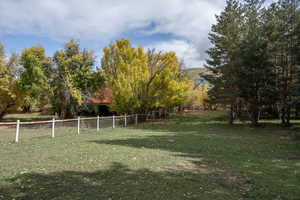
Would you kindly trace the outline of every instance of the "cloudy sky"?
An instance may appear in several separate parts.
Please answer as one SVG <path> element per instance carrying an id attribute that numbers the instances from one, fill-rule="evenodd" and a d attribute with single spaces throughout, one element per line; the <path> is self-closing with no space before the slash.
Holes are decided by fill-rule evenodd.
<path id="1" fill-rule="evenodd" d="M 218 14 L 224 8 L 225 0 L 0 0 L 0 42 L 4 43 L 8 52 L 20 52 L 23 48 L 38 44 L 43 46 L 47 49 L 47 53 L 50 57 L 55 50 L 62 48 L 65 41 L 71 38 L 78 39 L 83 47 L 94 50 L 100 59 L 102 52 L 102 48 L 108 45 L 116 39 L 125 38 L 129 38 L 134 45 L 141 45 L 147 48 L 155 48 L 163 51 L 167 51 L 171 50 L 177 52 L 178 56 L 183 59 L 187 67 L 201 67 L 206 57 L 205 52 L 209 45 L 207 37 L 211 24 L 215 22 L 215 14 Z"/>

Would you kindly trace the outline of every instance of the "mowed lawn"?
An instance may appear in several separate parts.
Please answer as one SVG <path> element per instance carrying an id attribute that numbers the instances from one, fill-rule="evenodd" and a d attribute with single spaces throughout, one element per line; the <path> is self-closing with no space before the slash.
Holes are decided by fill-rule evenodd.
<path id="1" fill-rule="evenodd" d="M 213 200 L 236 199 L 251 200 L 300 199 L 300 142 L 288 137 L 289 130 L 281 128 L 276 124 L 268 124 L 261 128 L 255 129 L 243 124 L 239 124 L 231 126 L 224 120 L 224 114 L 219 112 L 205 113 L 194 115 L 179 116 L 169 120 L 153 122 L 125 129 L 106 130 L 99 133 L 93 132 L 82 134 L 78 136 L 65 136 L 54 138 L 43 138 L 23 141 L 19 144 L 0 144 L 0 199 L 18 199 L 27 200 L 60 199 L 64 200 L 71 199 L 140 200 L 168 199 L 172 200 L 195 199 Z"/>

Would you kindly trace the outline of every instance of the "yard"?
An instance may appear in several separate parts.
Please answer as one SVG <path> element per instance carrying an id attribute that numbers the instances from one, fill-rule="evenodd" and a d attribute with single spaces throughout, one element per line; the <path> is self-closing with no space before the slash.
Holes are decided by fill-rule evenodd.
<path id="1" fill-rule="evenodd" d="M 289 130 L 281 128 L 275 123 L 268 123 L 262 128 L 255 129 L 241 123 L 233 126 L 227 125 L 222 112 L 209 112 L 195 115 L 178 116 L 166 121 L 158 121 L 127 128 L 107 129 L 99 133 L 93 132 L 82 134 L 78 136 L 71 135 L 54 138 L 42 138 L 23 141 L 18 144 L 0 144 L 0 200 L 19 199 L 37 200 L 46 199 L 97 199 L 116 200 L 120 199 L 129 200 L 140 199 L 144 200 L 169 199 L 173 200 L 194 199 L 212 200 L 237 199 L 286 199 L 293 200 L 300 199 L 300 142 L 288 137 Z"/>

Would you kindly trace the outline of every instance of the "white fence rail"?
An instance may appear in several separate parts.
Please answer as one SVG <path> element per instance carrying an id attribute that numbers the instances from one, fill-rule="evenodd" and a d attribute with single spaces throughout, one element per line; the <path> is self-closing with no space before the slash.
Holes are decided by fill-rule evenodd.
<path id="1" fill-rule="evenodd" d="M 164 118 L 168 115 L 165 114 L 154 112 L 152 114 L 146 115 L 137 115 L 139 114 L 118 116 L 102 117 L 98 116 L 96 117 L 84 118 L 68 119 L 62 120 L 54 119 L 46 121 L 22 122 L 19 119 L 15 122 L 0 122 L 0 143 L 6 143 L 15 142 L 17 143 L 22 140 L 31 139 L 41 137 L 50 137 L 54 138 L 59 136 L 70 135 L 78 135 L 89 132 L 99 132 L 108 128 L 119 128 L 126 127 L 132 125 L 137 125 L 146 121 L 146 120 Z"/>

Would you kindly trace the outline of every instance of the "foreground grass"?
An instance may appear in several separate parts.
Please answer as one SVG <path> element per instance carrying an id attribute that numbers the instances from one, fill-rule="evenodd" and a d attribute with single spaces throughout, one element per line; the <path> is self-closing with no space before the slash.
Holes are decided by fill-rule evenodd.
<path id="1" fill-rule="evenodd" d="M 27 141 L 17 144 L 0 144 L 0 199 L 129 199 L 143 199 L 147 200 L 160 199 L 170 199 L 174 200 L 193 199 L 300 199 L 300 143 L 292 140 L 287 136 L 288 131 L 279 127 L 274 123 L 258 129 L 253 129 L 246 125 L 239 124 L 234 126 L 227 125 L 220 112 L 177 117 L 169 121 L 152 123 L 146 125 L 124 129 L 107 130 L 100 133 L 89 133 L 78 136 L 66 136 L 53 139 L 39 139 Z"/>

